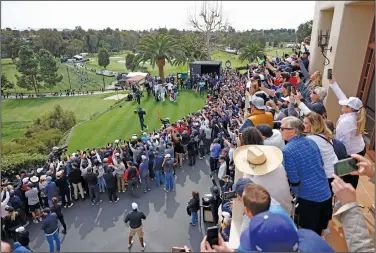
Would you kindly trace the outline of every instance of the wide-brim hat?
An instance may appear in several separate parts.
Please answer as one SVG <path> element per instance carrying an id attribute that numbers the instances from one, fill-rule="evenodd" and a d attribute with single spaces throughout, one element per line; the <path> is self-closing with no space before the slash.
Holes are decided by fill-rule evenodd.
<path id="1" fill-rule="evenodd" d="M 30 179 L 31 182 L 34 183 L 38 182 L 39 180 L 40 179 L 36 176 L 32 176 Z"/>
<path id="2" fill-rule="evenodd" d="M 233 154 L 233 158 L 236 168 L 242 172 L 248 174 L 258 176 L 265 175 L 275 170 L 282 164 L 283 160 L 283 156 L 282 151 L 278 148 L 273 146 L 259 145 L 247 145 L 236 148 Z"/>

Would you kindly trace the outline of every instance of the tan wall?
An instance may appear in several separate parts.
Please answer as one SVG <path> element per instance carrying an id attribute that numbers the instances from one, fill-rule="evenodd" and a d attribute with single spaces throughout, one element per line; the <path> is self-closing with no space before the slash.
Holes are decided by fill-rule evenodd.
<path id="1" fill-rule="evenodd" d="M 358 1 L 336 2 L 331 1 L 327 2 L 316 2 L 313 26 L 311 40 L 311 47 L 310 72 L 318 70 L 323 73 L 323 86 L 328 89 L 327 70 L 331 68 L 336 75 L 336 79 L 347 96 L 356 96 L 359 82 L 367 47 L 367 45 L 374 15 L 374 2 L 360 3 Z M 329 47 L 332 47 L 332 52 L 327 51 L 326 54 L 331 63 L 327 66 L 323 66 L 324 58 L 321 53 L 321 49 L 317 47 L 317 34 L 320 29 L 326 31 L 331 21 Z M 326 105 L 329 119 L 336 121 L 341 113 L 341 109 L 333 92 L 329 90 Z"/>

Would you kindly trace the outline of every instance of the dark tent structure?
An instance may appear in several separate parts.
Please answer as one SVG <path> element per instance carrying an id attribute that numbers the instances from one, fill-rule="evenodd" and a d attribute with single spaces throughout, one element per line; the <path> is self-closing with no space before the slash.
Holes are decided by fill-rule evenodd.
<path id="1" fill-rule="evenodd" d="M 190 64 L 190 68 L 191 74 L 195 75 L 197 74 L 201 75 L 209 73 L 215 73 L 220 74 L 222 61 L 196 61 Z"/>

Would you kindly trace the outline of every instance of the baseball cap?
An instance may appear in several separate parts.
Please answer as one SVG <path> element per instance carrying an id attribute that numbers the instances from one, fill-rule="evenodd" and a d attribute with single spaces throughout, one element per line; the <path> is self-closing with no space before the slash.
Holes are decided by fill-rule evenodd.
<path id="1" fill-rule="evenodd" d="M 146 160 L 147 157 L 144 155 L 142 155 L 141 158 L 142 160 Z"/>
<path id="2" fill-rule="evenodd" d="M 253 95 L 252 98 L 252 105 L 254 105 L 257 109 L 262 110 L 266 110 L 266 108 L 264 99 L 261 98 L 255 95 Z"/>
<path id="3" fill-rule="evenodd" d="M 303 54 L 310 55 L 310 52 L 308 51 L 304 51 Z"/>
<path id="4" fill-rule="evenodd" d="M 152 153 L 155 155 L 158 156 L 159 154 L 160 153 L 156 151 Z"/>
<path id="5" fill-rule="evenodd" d="M 49 210 L 51 209 L 47 207 L 43 209 L 42 212 L 45 213 L 50 213 L 51 211 Z"/>
<path id="6" fill-rule="evenodd" d="M 355 97 L 350 97 L 350 98 L 342 100 L 339 100 L 339 104 L 345 106 L 347 106 L 355 110 L 359 110 L 363 107 L 363 103 L 362 102 L 359 98 Z"/>
<path id="7" fill-rule="evenodd" d="M 323 239 L 316 233 L 314 231 L 307 229 L 300 229 L 296 232 L 298 233 L 299 243 L 299 251 L 302 252 L 335 252 L 335 250 Z"/>
<path id="8" fill-rule="evenodd" d="M 108 158 L 104 158 L 103 161 L 104 162 L 108 162 Z"/>
<path id="9" fill-rule="evenodd" d="M 22 179 L 22 181 L 25 185 L 29 180 L 29 177 L 26 177 Z"/>
<path id="10" fill-rule="evenodd" d="M 115 156 L 119 156 L 121 155 L 117 152 L 116 151 Z"/>
<path id="11" fill-rule="evenodd" d="M 47 176 L 46 179 L 48 181 L 52 181 L 52 177 L 51 176 Z"/>
<path id="12" fill-rule="evenodd" d="M 254 182 L 251 179 L 247 178 L 240 178 L 236 183 L 234 189 L 239 196 L 242 196 L 245 186 L 249 184 L 251 184 Z"/>
<path id="13" fill-rule="evenodd" d="M 299 248 L 299 241 L 298 234 L 295 228 L 288 219 L 288 218 L 282 215 L 273 213 L 269 211 L 267 211 L 254 216 L 251 220 L 248 228 L 241 234 L 240 241 L 240 246 L 242 250 L 247 251 L 280 252 L 297 252 Z"/>
<path id="14" fill-rule="evenodd" d="M 138 208 L 138 207 L 137 203 L 133 202 L 131 205 L 133 210 L 137 210 Z"/>
<path id="15" fill-rule="evenodd" d="M 170 158 L 172 156 L 170 154 L 166 154 L 165 157 L 166 158 Z"/>

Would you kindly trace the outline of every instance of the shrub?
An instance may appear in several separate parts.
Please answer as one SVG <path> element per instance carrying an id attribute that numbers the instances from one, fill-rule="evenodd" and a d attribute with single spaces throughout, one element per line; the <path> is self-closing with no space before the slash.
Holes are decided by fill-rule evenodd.
<path id="1" fill-rule="evenodd" d="M 36 168 L 41 167 L 46 163 L 47 159 L 47 155 L 38 154 L 22 153 L 19 153 L 15 154 L 3 155 L 1 161 L 1 165 L 2 171 L 6 172 L 6 176 L 10 177 L 19 173 L 22 169 L 29 170 L 32 168 Z"/>

